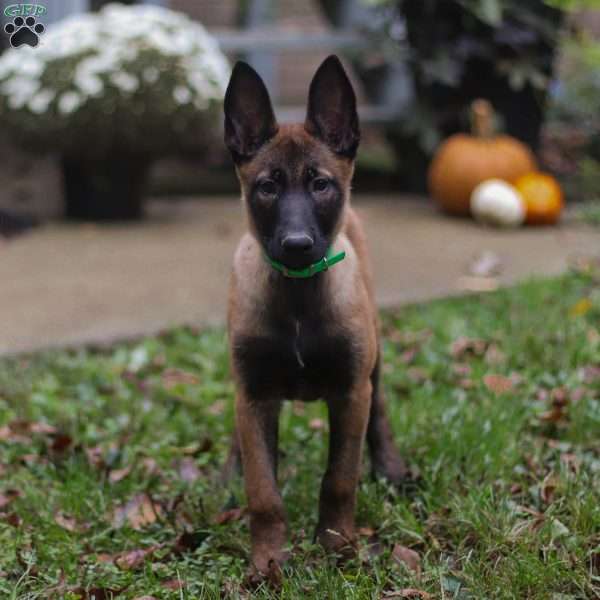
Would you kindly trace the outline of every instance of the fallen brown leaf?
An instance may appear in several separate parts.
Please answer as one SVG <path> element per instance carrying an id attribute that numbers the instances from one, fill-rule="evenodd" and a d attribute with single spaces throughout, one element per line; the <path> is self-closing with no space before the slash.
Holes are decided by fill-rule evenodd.
<path id="1" fill-rule="evenodd" d="M 485 387 L 496 395 L 501 395 L 510 392 L 513 388 L 513 381 L 508 377 L 502 375 L 496 374 L 488 374 L 484 376 L 483 380 Z"/>
<path id="2" fill-rule="evenodd" d="M 184 588 L 185 587 L 185 583 L 180 580 L 174 579 L 166 581 L 165 581 L 161 583 L 161 587 L 171 590 L 176 591 Z"/>
<path id="3" fill-rule="evenodd" d="M 0 440 L 19 442 L 30 439 L 31 434 L 42 435 L 52 435 L 57 434 L 57 429 L 49 424 L 41 422 L 33 422 L 23 419 L 16 419 L 0 428 Z"/>
<path id="4" fill-rule="evenodd" d="M 61 453 L 66 451 L 71 448 L 73 444 L 73 440 L 71 436 L 63 433 L 59 433 L 54 436 L 50 447 L 51 450 L 56 453 Z"/>
<path id="5" fill-rule="evenodd" d="M 20 422 L 14 422 L 0 427 L 0 441 L 7 441 L 13 443 L 30 444 L 32 440 L 30 436 L 25 434 L 30 430 L 24 430 L 20 426 Z"/>
<path id="6" fill-rule="evenodd" d="M 399 564 L 403 564 L 410 570 L 418 574 L 421 569 L 421 560 L 419 554 L 415 551 L 409 548 L 399 544 L 395 544 L 392 551 L 392 558 Z"/>
<path id="7" fill-rule="evenodd" d="M 195 385 L 201 382 L 198 376 L 192 373 L 175 368 L 169 368 L 164 370 L 161 377 L 162 381 L 162 384 L 165 389 L 170 390 L 178 385 Z"/>
<path id="8" fill-rule="evenodd" d="M 0 493 L 0 509 L 3 509 L 15 500 L 23 495 L 21 491 L 13 488 L 9 488 Z"/>
<path id="9" fill-rule="evenodd" d="M 510 494 L 514 496 L 517 495 L 521 494 L 522 490 L 522 486 L 519 484 L 515 483 L 510 486 Z"/>
<path id="10" fill-rule="evenodd" d="M 82 587 L 69 589 L 69 595 L 74 596 L 82 600 L 112 600 L 122 593 L 124 589 L 115 589 L 96 587 L 87 589 Z"/>
<path id="11" fill-rule="evenodd" d="M 430 594 L 424 591 L 413 588 L 406 588 L 401 590 L 389 592 L 384 592 L 383 599 L 392 598 L 408 598 L 406 599 L 417 598 L 423 600 L 429 600 L 433 597 Z"/>
<path id="12" fill-rule="evenodd" d="M 8 513 L 0 513 L 0 521 L 4 522 L 13 527 L 16 528 L 20 527 L 22 523 L 22 520 L 18 514 L 14 512 Z"/>
<path id="13" fill-rule="evenodd" d="M 104 564 L 108 563 L 112 563 L 114 560 L 114 556 L 108 553 L 99 553 L 95 555 L 95 561 Z"/>
<path id="14" fill-rule="evenodd" d="M 553 408 L 549 411 L 545 411 L 537 416 L 540 421 L 550 423 L 557 423 L 563 421 L 566 415 L 564 411 L 558 408 Z"/>
<path id="15" fill-rule="evenodd" d="M 29 429 L 32 433 L 44 435 L 53 435 L 58 433 L 57 428 L 53 426 L 43 422 L 33 422 L 29 424 Z"/>
<path id="16" fill-rule="evenodd" d="M 120 469 L 112 470 L 109 474 L 109 481 L 112 483 L 116 483 L 126 478 L 131 472 L 132 468 L 131 466 L 128 466 Z"/>
<path id="17" fill-rule="evenodd" d="M 132 550 L 121 553 L 114 557 L 114 564 L 122 570 L 133 570 L 139 567 L 159 549 L 162 547 L 159 545 L 155 545 L 148 548 Z"/>
<path id="18" fill-rule="evenodd" d="M 549 423 L 557 423 L 568 420 L 569 417 L 568 412 L 570 401 L 569 391 L 565 388 L 562 387 L 553 389 L 550 394 L 551 404 L 551 409 L 538 415 L 538 420 Z M 543 396 L 539 394 L 540 399 L 547 400 L 547 394 Z"/>
<path id="19" fill-rule="evenodd" d="M 239 520 L 245 515 L 246 509 L 241 507 L 226 510 L 217 515 L 214 522 L 218 525 L 224 524 Z"/>
<path id="20" fill-rule="evenodd" d="M 28 453 L 20 456 L 20 461 L 26 466 L 39 465 L 48 463 L 48 460 L 46 458 L 34 453 Z"/>
<path id="21" fill-rule="evenodd" d="M 452 355 L 455 359 L 458 359 L 469 356 L 482 356 L 488 348 L 488 342 L 482 339 L 462 337 L 454 341 L 451 346 L 450 351 Z"/>
<path id="22" fill-rule="evenodd" d="M 158 518 L 161 518 L 163 512 L 161 506 L 153 501 L 151 497 L 146 493 L 139 493 L 132 498 L 124 505 L 117 506 L 112 515 L 112 523 L 113 527 L 118 528 L 122 527 L 127 523 L 134 529 L 139 530 L 156 522 Z"/>
<path id="23" fill-rule="evenodd" d="M 89 524 L 83 524 L 79 522 L 73 517 L 63 512 L 60 512 L 55 515 L 54 519 L 57 524 L 64 529 L 71 532 L 76 533 L 80 533 L 85 531 L 89 529 Z"/>
<path id="24" fill-rule="evenodd" d="M 534 533 L 538 531 L 546 521 L 546 516 L 538 511 L 522 506 L 517 506 L 519 512 L 524 513 L 531 516 L 533 518 L 522 519 L 518 520 L 509 533 L 509 538 L 516 540 L 525 532 L 532 532 Z"/>

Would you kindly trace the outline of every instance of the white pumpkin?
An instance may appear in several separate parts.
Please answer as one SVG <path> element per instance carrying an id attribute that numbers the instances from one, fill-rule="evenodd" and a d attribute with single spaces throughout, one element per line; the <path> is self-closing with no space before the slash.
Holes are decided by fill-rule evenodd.
<path id="1" fill-rule="evenodd" d="M 525 203 L 521 195 L 514 186 L 500 179 L 490 179 L 481 183 L 473 190 L 470 201 L 471 212 L 474 218 L 479 222 L 499 227 L 518 227 L 525 221 L 526 209 Z"/>

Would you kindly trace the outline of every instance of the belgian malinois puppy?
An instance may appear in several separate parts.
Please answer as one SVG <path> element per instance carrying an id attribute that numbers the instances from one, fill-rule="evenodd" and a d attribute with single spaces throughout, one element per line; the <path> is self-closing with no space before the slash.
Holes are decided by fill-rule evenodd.
<path id="1" fill-rule="evenodd" d="M 355 93 L 338 58 L 332 55 L 319 66 L 310 86 L 305 124 L 277 125 L 266 86 L 256 72 L 244 62 L 236 63 L 225 97 L 225 142 L 233 157 L 250 226 L 236 250 L 230 287 L 228 322 L 231 363 L 236 386 L 236 424 L 229 467 L 240 452 L 249 512 L 253 565 L 263 575 L 283 561 L 286 538 L 286 515 L 277 484 L 278 418 L 282 399 L 323 400 L 328 404 L 330 432 L 328 465 L 321 486 L 317 538 L 327 550 L 338 552 L 352 546 L 355 536 L 354 515 L 363 444 L 366 435 L 374 471 L 395 483 L 401 481 L 406 471 L 394 445 L 379 385 L 379 358 L 378 321 L 365 237 L 360 222 L 350 206 L 350 191 L 355 157 L 360 138 Z"/>

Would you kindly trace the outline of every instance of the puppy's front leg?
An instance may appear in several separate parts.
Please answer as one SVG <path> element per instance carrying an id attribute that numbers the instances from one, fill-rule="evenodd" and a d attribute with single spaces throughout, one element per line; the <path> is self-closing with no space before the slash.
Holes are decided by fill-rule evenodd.
<path id="1" fill-rule="evenodd" d="M 249 512 L 253 564 L 260 573 L 267 573 L 274 562 L 280 565 L 284 560 L 283 546 L 286 540 L 286 521 L 284 508 L 281 496 L 277 487 L 277 459 L 278 425 L 280 402 L 273 400 L 256 400 L 249 398 L 243 393 L 239 393 L 236 400 L 236 425 L 241 451 L 244 479 Z"/>
<path id="2" fill-rule="evenodd" d="M 347 396 L 330 400 L 329 405 L 330 436 L 328 466 L 322 482 L 319 511 L 319 522 L 317 528 L 317 537 L 325 548 L 332 551 L 339 551 L 352 545 L 355 537 L 354 518 L 357 486 L 360 478 L 362 449 L 368 422 L 372 387 L 368 379 L 354 389 Z"/>

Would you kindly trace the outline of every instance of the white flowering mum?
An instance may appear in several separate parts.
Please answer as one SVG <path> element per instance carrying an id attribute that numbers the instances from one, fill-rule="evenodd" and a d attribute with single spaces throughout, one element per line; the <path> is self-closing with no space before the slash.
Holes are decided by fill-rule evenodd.
<path id="1" fill-rule="evenodd" d="M 49 149 L 70 153 L 108 151 L 117 146 L 152 154 L 166 153 L 180 146 L 187 147 L 208 138 L 207 131 L 215 128 L 214 110 L 218 110 L 223 98 L 230 72 L 229 64 L 215 41 L 200 24 L 179 13 L 159 7 L 110 4 L 99 12 L 73 16 L 49 27 L 36 48 L 24 46 L 6 51 L 0 57 L 0 125 L 29 147 L 42 150 Z"/>

